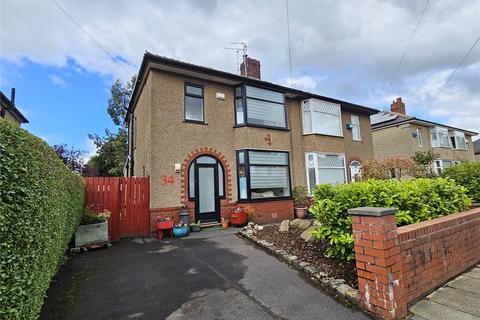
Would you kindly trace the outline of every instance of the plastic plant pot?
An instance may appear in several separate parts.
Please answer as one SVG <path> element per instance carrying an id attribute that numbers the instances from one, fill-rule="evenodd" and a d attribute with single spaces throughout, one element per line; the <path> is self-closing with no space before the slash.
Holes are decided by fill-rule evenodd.
<path id="1" fill-rule="evenodd" d="M 247 212 L 235 212 L 233 213 L 232 213 L 230 221 L 233 225 L 237 226 L 241 226 L 247 224 L 248 220 Z"/>
<path id="2" fill-rule="evenodd" d="M 175 237 L 184 237 L 188 235 L 189 231 L 189 227 L 187 226 L 185 227 L 174 227 L 173 229 L 173 233 Z"/>
<path id="3" fill-rule="evenodd" d="M 157 230 L 165 230 L 172 229 L 174 224 L 173 225 L 173 221 L 164 221 L 162 222 L 158 222 L 157 225 Z"/>

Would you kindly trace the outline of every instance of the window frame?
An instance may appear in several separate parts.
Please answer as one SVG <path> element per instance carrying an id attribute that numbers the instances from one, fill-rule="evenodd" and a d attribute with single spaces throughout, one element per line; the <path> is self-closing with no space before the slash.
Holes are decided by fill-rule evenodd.
<path id="1" fill-rule="evenodd" d="M 453 130 L 449 135 L 451 140 L 452 136 L 455 144 L 451 143 L 452 144 L 452 148 L 456 150 L 468 151 L 468 141 L 467 137 L 464 132 L 456 130 Z M 459 138 L 464 138 L 465 148 L 460 148 L 459 145 Z"/>
<path id="2" fill-rule="evenodd" d="M 362 141 L 361 127 L 360 122 L 360 117 L 357 115 L 353 115 L 352 113 L 351 117 L 351 121 L 350 125 L 352 126 L 352 140 L 355 141 Z M 357 127 L 358 129 L 358 139 L 355 139 L 354 132 L 354 127 Z M 354 116 L 357 120 L 358 118 L 358 124 L 354 124 L 353 121 Z M 340 120 L 341 118 L 341 106 L 340 108 Z"/>
<path id="3" fill-rule="evenodd" d="M 184 122 L 190 123 L 205 124 L 205 112 L 204 85 L 191 83 L 187 82 L 184 82 Z M 188 119 L 186 118 L 187 100 L 187 96 L 197 98 L 201 98 L 202 100 L 202 120 L 196 120 Z M 192 87 L 196 87 L 201 89 L 202 93 L 201 95 L 191 94 L 192 93 L 187 93 L 187 86 Z"/>
<path id="4" fill-rule="evenodd" d="M 431 147 L 436 148 L 452 148 L 449 131 L 447 130 L 449 129 L 441 126 L 436 126 L 432 128 L 430 128 L 430 133 Z M 447 134 L 448 146 L 441 145 L 440 136 L 439 131 L 442 130 L 447 132 Z M 434 144 L 433 138 L 433 134 L 437 135 L 436 136 L 436 143 Z"/>
<path id="5" fill-rule="evenodd" d="M 206 156 L 216 160 L 216 166 L 220 165 L 221 168 L 223 173 L 223 183 L 221 187 L 219 183 L 218 178 L 217 176 L 217 181 L 219 194 L 219 198 L 222 199 L 226 199 L 226 178 L 225 176 L 226 172 L 224 167 L 221 161 L 215 157 L 211 155 L 207 154 L 201 154 L 194 158 L 190 163 L 186 171 L 188 175 L 187 183 L 188 195 L 188 200 L 191 201 L 195 201 L 196 199 L 196 193 L 193 197 L 191 194 L 190 181 L 191 176 L 190 175 L 190 170 L 192 166 L 197 164 L 197 159 L 201 157 Z M 224 195 L 220 196 L 220 191 L 223 190 L 223 194 Z M 217 170 L 218 176 L 221 172 L 218 172 L 218 167 Z M 195 180 L 194 182 L 194 192 L 195 190 Z M 195 176 L 195 170 L 194 168 L 193 173 Z"/>
<path id="6" fill-rule="evenodd" d="M 337 103 L 333 103 L 328 101 L 323 100 L 314 98 L 310 98 L 308 99 L 302 100 L 301 105 L 302 130 L 303 135 L 321 135 L 335 137 L 344 138 L 343 126 L 342 109 L 342 105 Z M 334 134 L 324 133 L 314 129 L 313 110 L 311 106 L 309 111 L 310 115 L 310 122 L 311 132 L 307 132 L 305 129 L 305 122 L 304 115 L 306 111 L 303 110 L 304 108 L 305 101 L 314 99 L 318 100 L 329 104 L 338 105 L 339 113 L 335 115 L 331 113 L 319 111 L 321 113 L 331 115 L 338 116 L 339 120 L 339 129 L 340 135 Z M 361 140 L 361 132 L 360 134 L 360 138 Z M 353 140 L 353 133 L 352 138 Z"/>
<path id="7" fill-rule="evenodd" d="M 314 156 L 315 181 L 315 186 L 319 184 L 318 181 L 319 176 L 318 157 L 319 154 L 329 155 L 333 155 L 342 156 L 343 158 L 344 184 L 348 182 L 347 168 L 346 161 L 346 155 L 345 153 L 323 152 L 305 152 L 305 158 L 304 156 L 305 162 L 306 176 L 308 193 L 312 196 L 312 186 L 310 186 L 309 172 L 308 172 L 310 167 L 308 165 L 308 156 L 313 154 Z M 339 167 L 321 167 L 323 168 L 330 169 L 328 168 L 335 169 L 339 169 Z M 349 165 L 348 168 L 350 167 Z"/>
<path id="8" fill-rule="evenodd" d="M 353 178 L 351 169 L 353 164 L 356 163 L 358 164 L 357 168 L 358 167 L 362 168 L 363 167 L 361 163 L 360 162 L 356 160 L 352 160 L 349 164 L 348 166 L 350 183 L 357 182 L 359 181 L 354 181 L 354 176 Z"/>
<path id="9" fill-rule="evenodd" d="M 247 148 L 245 149 L 236 149 L 236 158 L 237 180 L 237 202 L 241 203 L 252 202 L 259 202 L 272 201 L 292 199 L 292 185 L 290 167 L 290 152 L 282 150 L 258 149 Z M 290 196 L 277 197 L 261 198 L 251 198 L 251 185 L 250 166 L 279 167 L 286 167 L 288 174 Z M 250 164 L 250 158 L 249 151 L 263 152 L 276 153 L 283 153 L 287 154 L 287 160 L 288 160 L 286 165 L 272 164 Z M 240 188 L 239 169 L 240 165 L 245 167 L 245 171 L 247 190 L 247 198 L 245 199 L 240 198 Z M 239 152 L 244 152 L 244 162 L 242 163 L 239 162 Z"/>
<path id="10" fill-rule="evenodd" d="M 254 85 L 250 85 L 243 83 L 234 87 L 234 107 L 235 123 L 234 127 L 241 127 L 246 126 L 264 128 L 272 129 L 276 130 L 289 131 L 288 124 L 286 101 L 285 94 L 280 91 L 269 89 Z M 248 122 L 248 109 L 247 98 L 250 99 L 283 105 L 285 122 L 285 126 L 275 126 L 256 124 Z M 246 89 L 247 85 L 251 87 L 283 94 L 283 104 L 273 101 L 257 98 L 251 97 L 247 97 Z M 243 123 L 239 124 L 238 121 L 237 116 L 236 101 L 238 98 L 242 98 L 243 107 L 244 111 Z M 236 95 L 236 89 L 240 87 L 241 89 L 241 96 Z"/>
<path id="11" fill-rule="evenodd" d="M 416 132 L 417 136 L 416 135 L 417 141 L 417 146 L 421 148 L 422 146 L 423 148 L 423 132 L 422 128 L 416 128 Z"/>

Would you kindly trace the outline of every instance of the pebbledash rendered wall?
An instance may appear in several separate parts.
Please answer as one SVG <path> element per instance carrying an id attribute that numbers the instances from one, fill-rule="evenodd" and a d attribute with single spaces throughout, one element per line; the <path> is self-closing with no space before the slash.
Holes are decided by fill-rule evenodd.
<path id="1" fill-rule="evenodd" d="M 347 165 L 354 160 L 362 162 L 373 158 L 373 146 L 368 115 L 342 108 L 342 127 L 351 122 L 351 114 L 358 115 L 360 119 L 362 141 L 353 141 L 351 130 L 344 129 L 344 137 L 335 137 L 320 135 L 303 135 L 302 122 L 300 110 L 300 100 L 286 99 L 288 130 L 277 130 L 265 128 L 249 127 L 235 128 L 233 86 L 156 70 L 149 72 L 133 113 L 135 121 L 134 150 L 134 176 L 151 176 L 151 227 L 153 232 L 155 226 L 156 216 L 167 215 L 178 217 L 181 205 L 185 205 L 194 219 L 195 203 L 188 200 L 188 166 L 195 157 L 204 154 L 212 155 L 220 161 L 225 169 L 226 197 L 221 200 L 221 216 L 227 216 L 236 205 L 238 192 L 237 185 L 236 150 L 248 148 L 277 151 L 288 151 L 290 156 L 290 174 L 292 187 L 306 184 L 305 152 L 325 152 L 344 153 Z M 293 218 L 293 200 L 273 200 L 264 202 L 237 203 L 252 210 L 256 222 L 265 223 Z M 205 124 L 185 123 L 184 118 L 184 82 L 203 85 L 204 89 L 204 98 Z M 221 100 L 216 98 L 216 92 L 225 93 L 225 99 Z M 175 172 L 175 164 L 181 164 L 181 172 Z"/>
<path id="2" fill-rule="evenodd" d="M 361 304 L 366 309 L 386 319 L 398 319 L 404 317 L 407 313 L 407 305 L 419 299 L 457 275 L 473 266 L 480 261 L 480 207 L 471 210 L 435 219 L 397 228 L 395 222 L 395 209 L 375 208 L 357 208 L 348 210 L 352 217 L 352 227 L 354 235 L 356 263 Z"/>

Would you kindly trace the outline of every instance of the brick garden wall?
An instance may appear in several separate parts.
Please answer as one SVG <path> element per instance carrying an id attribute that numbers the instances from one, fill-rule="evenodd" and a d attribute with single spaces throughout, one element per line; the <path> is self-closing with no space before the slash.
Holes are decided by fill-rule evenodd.
<path id="1" fill-rule="evenodd" d="M 401 250 L 403 254 L 402 269 L 407 298 L 407 303 L 416 300 L 437 287 L 443 284 L 453 277 L 471 267 L 480 260 L 480 209 L 474 209 L 468 211 L 398 228 L 398 236 Z"/>
<path id="2" fill-rule="evenodd" d="M 398 228 L 395 223 L 395 209 L 373 208 L 359 208 L 348 210 L 352 217 L 352 226 L 354 237 L 355 252 L 360 298 L 362 306 L 368 310 L 386 319 L 395 319 L 404 317 L 407 313 L 407 305 L 433 290 L 480 261 L 480 208 L 473 209 L 468 211 Z"/>
<path id="3" fill-rule="evenodd" d="M 254 210 L 254 221 L 259 224 L 262 224 L 280 221 L 288 219 L 289 220 L 294 219 L 294 205 L 293 200 L 275 200 L 277 201 L 259 202 L 243 203 L 239 203 L 239 206 L 246 208 L 250 211 Z"/>

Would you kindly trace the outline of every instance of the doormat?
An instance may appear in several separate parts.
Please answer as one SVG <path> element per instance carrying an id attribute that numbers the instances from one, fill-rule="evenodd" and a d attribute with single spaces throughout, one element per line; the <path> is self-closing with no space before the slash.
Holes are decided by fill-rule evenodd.
<path id="1" fill-rule="evenodd" d="M 213 226 L 211 227 L 207 227 L 200 229 L 203 231 L 209 232 L 212 231 L 224 230 L 224 228 L 220 226 Z"/>

